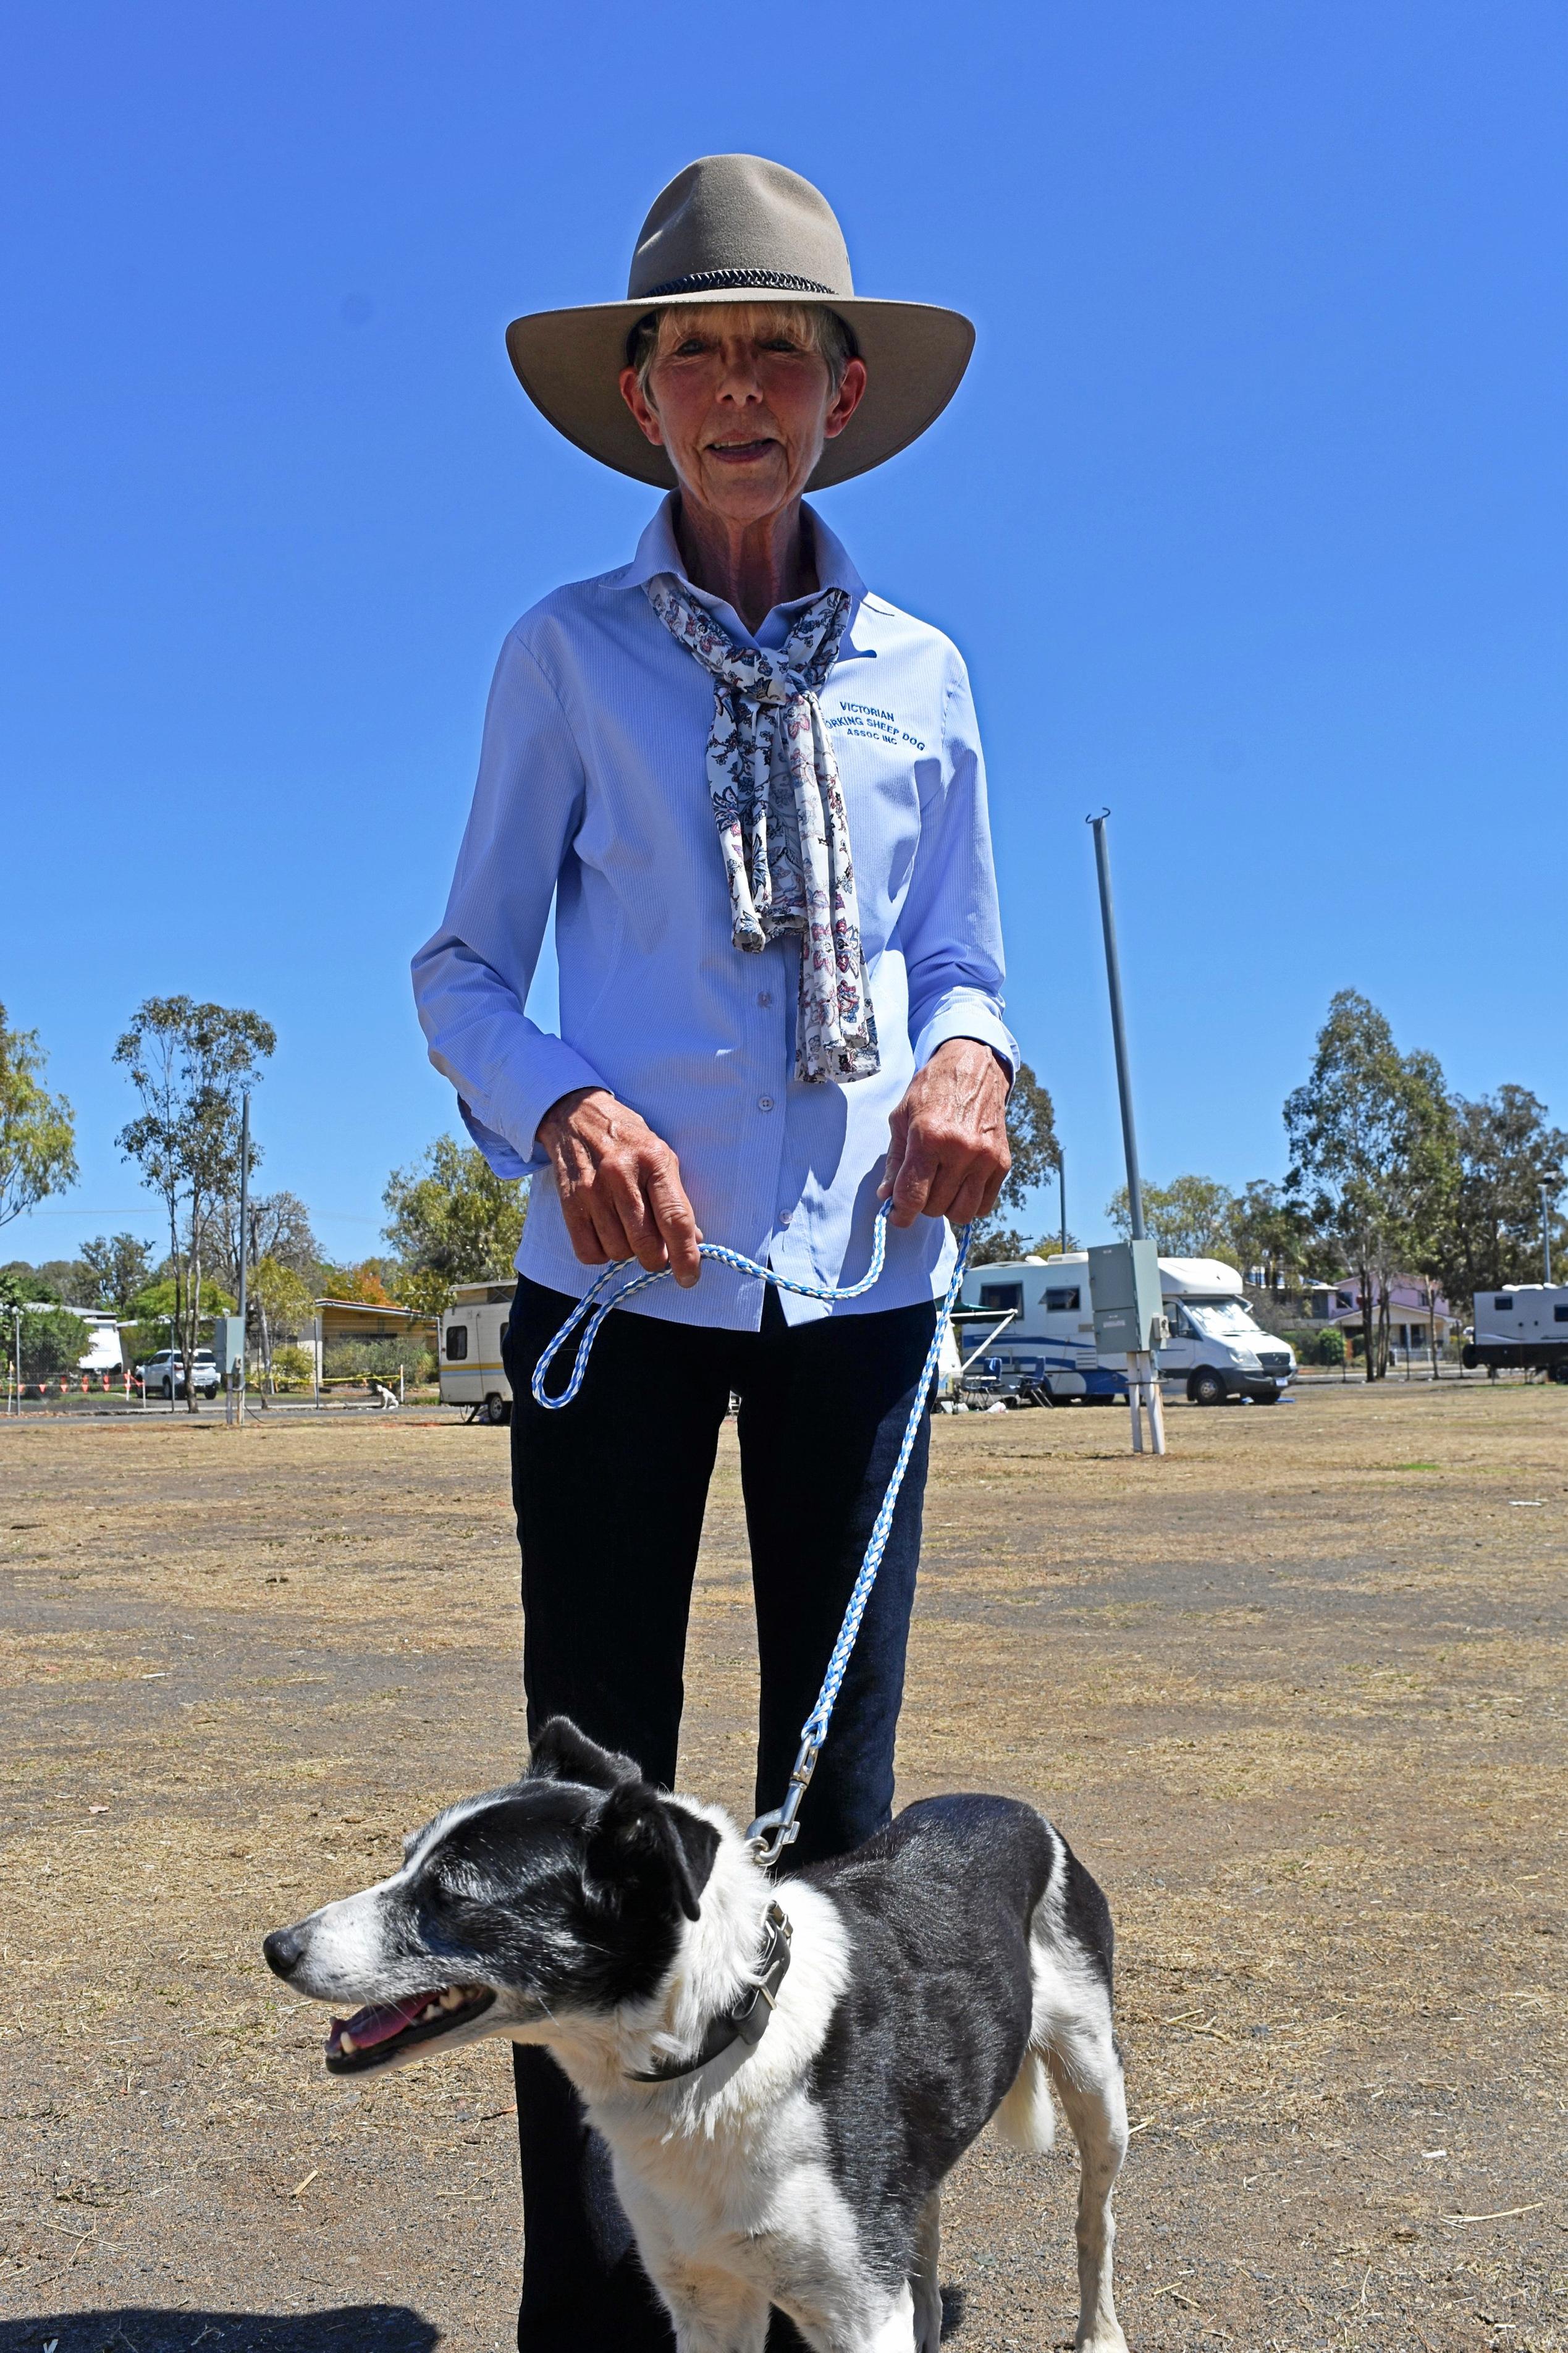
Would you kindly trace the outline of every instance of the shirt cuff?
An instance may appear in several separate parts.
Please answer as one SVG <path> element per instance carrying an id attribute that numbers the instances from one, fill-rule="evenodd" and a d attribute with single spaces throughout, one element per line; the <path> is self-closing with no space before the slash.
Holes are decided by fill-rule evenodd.
<path id="1" fill-rule="evenodd" d="M 603 1088 L 605 1082 L 584 1057 L 564 1041 L 548 1034 L 535 1034 L 529 1041 L 526 1074 L 520 1079 L 501 1073 L 487 1090 L 482 1109 L 475 1109 L 459 1094 L 459 1110 L 469 1133 L 497 1176 L 514 1180 L 547 1167 L 550 1160 L 538 1140 L 538 1127 L 553 1103 L 565 1094 L 585 1088 Z"/>
<path id="2" fill-rule="evenodd" d="M 1016 1077 L 1021 1059 L 1019 1047 L 1002 1017 L 994 1000 L 979 991 L 959 988 L 948 992 L 927 1019 L 914 1040 L 915 1068 L 923 1068 L 942 1044 L 957 1038 L 973 1039 L 990 1048 L 1006 1067 L 1010 1085 Z"/>

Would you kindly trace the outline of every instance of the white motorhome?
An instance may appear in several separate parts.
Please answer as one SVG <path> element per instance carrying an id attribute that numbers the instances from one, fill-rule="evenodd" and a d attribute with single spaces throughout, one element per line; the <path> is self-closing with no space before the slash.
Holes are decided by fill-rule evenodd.
<path id="1" fill-rule="evenodd" d="M 501 1345 L 516 1286 L 512 1283 L 478 1283 L 458 1286 L 453 1303 L 439 1318 L 439 1392 L 442 1402 L 470 1406 L 470 1418 L 500 1426 L 510 1420 L 512 1396 L 501 1359 Z"/>
<path id="2" fill-rule="evenodd" d="M 1096 1351 L 1086 1252 L 978 1266 L 963 1279 L 963 1306 L 1012 1315 L 982 1358 L 1004 1378 L 1017 1376 L 1043 1402 L 1110 1401 L 1126 1398 L 1125 1358 Z M 1232 1396 L 1274 1404 L 1297 1367 L 1289 1345 L 1261 1330 L 1250 1314 L 1240 1273 L 1217 1260 L 1163 1259 L 1159 1260 L 1164 1311 L 1172 1331 L 1157 1359 L 1162 1380 L 1182 1383 L 1192 1402 L 1217 1406 Z"/>
<path id="3" fill-rule="evenodd" d="M 1525 1284 L 1474 1295 L 1472 1337 L 1462 1352 L 1466 1366 L 1542 1367 L 1553 1382 L 1568 1383 L 1568 1285 Z"/>

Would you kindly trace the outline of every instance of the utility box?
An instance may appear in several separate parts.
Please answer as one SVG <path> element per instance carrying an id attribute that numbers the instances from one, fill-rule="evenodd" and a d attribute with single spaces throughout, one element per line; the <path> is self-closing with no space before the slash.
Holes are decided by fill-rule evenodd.
<path id="1" fill-rule="evenodd" d="M 226 1381 L 232 1371 L 242 1364 L 244 1354 L 244 1323 L 240 1316 L 235 1314 L 214 1317 L 212 1348 L 220 1376 Z"/>
<path id="2" fill-rule="evenodd" d="M 1147 1238 L 1089 1249 L 1087 1254 L 1089 1289 L 1097 1350 L 1103 1354 L 1152 1352 L 1169 1335 L 1163 1312 L 1157 1243 Z"/>

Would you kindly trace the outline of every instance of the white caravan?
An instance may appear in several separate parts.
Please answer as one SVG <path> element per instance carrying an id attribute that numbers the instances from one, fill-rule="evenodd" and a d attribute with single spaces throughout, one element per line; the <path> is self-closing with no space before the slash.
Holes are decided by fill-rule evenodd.
<path id="1" fill-rule="evenodd" d="M 1003 1378 L 1017 1377 L 1045 1403 L 1117 1401 L 1126 1397 L 1125 1357 L 1101 1355 L 1096 1349 L 1085 1251 L 981 1266 L 965 1274 L 961 1303 L 1012 1316 L 980 1358 Z M 1162 1380 L 1182 1382 L 1194 1403 L 1217 1405 L 1235 1396 L 1273 1404 L 1297 1367 L 1289 1345 L 1261 1330 L 1252 1316 L 1238 1271 L 1216 1260 L 1160 1259 L 1163 1301 L 1171 1335 L 1157 1356 Z"/>
<path id="2" fill-rule="evenodd" d="M 1472 1338 L 1463 1350 L 1463 1363 L 1468 1366 L 1542 1368 L 1553 1382 L 1568 1383 L 1568 1285 L 1524 1284 L 1474 1295 Z"/>
<path id="3" fill-rule="evenodd" d="M 439 1392 L 442 1402 L 470 1406 L 469 1419 L 498 1425 L 510 1421 L 512 1396 L 501 1359 L 501 1344 L 516 1287 L 514 1283 L 474 1283 L 457 1287 L 453 1305 L 439 1318 Z"/>

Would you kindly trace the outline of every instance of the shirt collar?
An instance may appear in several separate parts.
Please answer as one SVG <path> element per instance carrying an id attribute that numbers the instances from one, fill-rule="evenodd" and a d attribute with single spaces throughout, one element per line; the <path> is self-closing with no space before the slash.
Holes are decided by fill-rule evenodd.
<path id="1" fill-rule="evenodd" d="M 637 588 L 660 573 L 671 573 L 693 596 L 723 620 L 724 626 L 749 641 L 768 646 L 775 638 L 781 644 L 793 618 L 812 598 L 803 596 L 774 607 L 753 638 L 729 603 L 692 584 L 687 574 L 673 525 L 678 493 L 668 492 L 641 533 L 634 559 L 621 573 L 619 586 Z M 845 650 L 867 588 L 842 543 L 813 506 L 802 509 L 812 523 L 820 592 L 830 587 L 840 587 L 848 593 L 852 604 L 844 638 Z"/>

